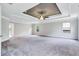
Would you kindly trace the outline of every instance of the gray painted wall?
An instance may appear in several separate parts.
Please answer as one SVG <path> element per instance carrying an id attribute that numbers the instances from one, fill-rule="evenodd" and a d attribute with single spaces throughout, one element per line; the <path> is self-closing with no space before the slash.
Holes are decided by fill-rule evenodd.
<path id="1" fill-rule="evenodd" d="M 79 39 L 79 17 L 78 19 L 78 41 Z"/>
<path id="2" fill-rule="evenodd" d="M 9 37 L 9 21 L 5 20 L 7 19 L 2 19 L 1 28 L 2 26 L 1 30 L 3 31 L 1 31 L 3 36 L 2 39 L 3 40 L 10 38 Z"/>
<path id="3" fill-rule="evenodd" d="M 22 35 L 30 35 L 31 33 L 31 24 L 26 24 L 14 23 L 14 34 L 15 36 Z"/>
<path id="4" fill-rule="evenodd" d="M 1 34 L 1 5 L 0 7 L 0 36 Z M 1 55 L 1 36 L 0 38 L 0 57 Z"/>
<path id="5" fill-rule="evenodd" d="M 14 23 L 14 36 L 25 35 L 30 35 L 31 33 L 31 24 L 26 24 Z M 2 31 L 1 30 L 2 34 L 1 32 L 2 36 L 3 34 L 2 41 L 4 41 L 9 38 L 9 24 L 10 22 L 8 20 L 4 19 L 2 19 L 1 26 L 2 24 L 1 28 L 2 27 L 1 29 Z"/>
<path id="6" fill-rule="evenodd" d="M 66 38 L 77 39 L 78 37 L 77 32 L 78 34 L 77 27 L 77 19 L 75 18 L 73 18 L 68 20 L 66 19 L 55 22 L 43 24 L 36 24 L 35 26 L 35 23 L 32 27 L 33 29 L 32 30 L 32 34 L 39 35 L 46 35 L 54 37 L 61 37 Z M 71 23 L 71 32 L 63 32 L 62 29 L 62 23 L 65 23 L 63 22 L 67 22 Z M 36 27 L 39 26 L 39 32 L 36 31 Z"/>

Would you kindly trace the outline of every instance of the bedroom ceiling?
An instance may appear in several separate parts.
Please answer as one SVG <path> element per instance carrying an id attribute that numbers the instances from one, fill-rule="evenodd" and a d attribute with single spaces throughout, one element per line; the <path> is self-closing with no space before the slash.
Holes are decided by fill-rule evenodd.
<path id="1" fill-rule="evenodd" d="M 29 24 L 27 23 L 31 24 L 34 23 L 38 23 L 39 19 L 38 21 L 38 18 L 31 16 L 27 14 L 23 14 L 23 12 L 28 10 L 34 7 L 39 5 L 39 3 L 15 3 L 11 4 L 5 3 L 0 3 L 0 5 L 2 9 L 2 16 L 4 16 L 4 18 L 8 18 L 9 20 L 10 21 L 18 23 Z M 79 14 L 79 4 L 75 3 L 56 3 L 56 5 L 57 5 L 59 10 L 60 10 L 62 15 L 53 15 L 52 17 L 52 15 L 47 18 L 45 18 L 47 19 L 43 21 L 46 22 L 51 22 L 56 20 L 54 19 L 59 19 L 66 16 L 74 14 Z"/>
<path id="2" fill-rule="evenodd" d="M 22 13 L 30 15 L 39 19 L 41 18 L 41 15 L 44 19 L 49 17 L 50 16 L 61 14 L 61 13 L 57 5 L 55 4 L 57 3 L 41 3 L 37 5 L 28 10 L 27 10 L 24 12 Z"/>

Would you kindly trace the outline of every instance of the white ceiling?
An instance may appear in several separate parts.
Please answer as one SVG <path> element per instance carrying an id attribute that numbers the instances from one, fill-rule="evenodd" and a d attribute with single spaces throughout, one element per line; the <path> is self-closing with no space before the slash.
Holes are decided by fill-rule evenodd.
<path id="1" fill-rule="evenodd" d="M 12 22 L 23 23 L 38 23 L 38 19 L 28 15 L 23 14 L 22 12 L 24 12 L 24 11 L 29 9 L 39 4 L 40 3 L 15 3 L 11 4 L 5 3 L 1 3 L 3 4 L 0 4 L 2 8 L 2 16 L 9 18 L 9 20 L 14 21 Z M 64 18 L 66 16 L 75 14 L 75 15 L 79 14 L 79 4 L 75 3 L 68 3 L 70 4 L 66 3 L 57 3 L 57 5 L 62 13 L 62 15 L 60 15 L 62 18 L 64 14 Z M 53 17 L 57 18 L 58 17 L 59 17 L 59 15 L 57 16 L 55 17 L 56 16 L 52 16 L 48 19 L 54 18 Z"/>
<path id="2" fill-rule="evenodd" d="M 24 11 L 29 9 L 38 4 L 36 3 L 30 3 L 32 4 L 28 3 L 15 3 L 11 4 L 7 3 L 3 3 L 1 4 L 2 6 L 2 15 L 6 16 L 15 15 L 15 14 L 19 15 L 20 14 Z"/>

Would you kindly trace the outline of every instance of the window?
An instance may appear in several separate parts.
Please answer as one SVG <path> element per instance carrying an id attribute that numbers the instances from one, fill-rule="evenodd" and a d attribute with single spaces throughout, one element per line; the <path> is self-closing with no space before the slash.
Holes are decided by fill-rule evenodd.
<path id="1" fill-rule="evenodd" d="M 38 25 L 36 31 L 39 32 L 39 27 Z"/>
<path id="2" fill-rule="evenodd" d="M 70 31 L 71 26 L 70 23 L 63 23 L 63 30 Z"/>
<path id="3" fill-rule="evenodd" d="M 70 23 L 63 23 L 63 27 L 70 27 Z"/>
<path id="4" fill-rule="evenodd" d="M 14 34 L 14 24 L 13 23 L 9 23 L 9 37 L 12 37 Z"/>

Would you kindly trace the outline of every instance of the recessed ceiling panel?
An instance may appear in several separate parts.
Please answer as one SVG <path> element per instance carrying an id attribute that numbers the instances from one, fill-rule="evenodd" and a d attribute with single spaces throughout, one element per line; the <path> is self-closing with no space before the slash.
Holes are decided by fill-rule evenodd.
<path id="1" fill-rule="evenodd" d="M 57 3 L 41 3 L 39 4 L 34 7 L 33 7 L 30 9 L 23 12 L 25 14 L 27 14 L 40 19 L 41 15 L 42 16 L 45 18 L 46 18 L 53 15 L 61 14 L 61 13 L 59 9 L 56 4 Z"/>

